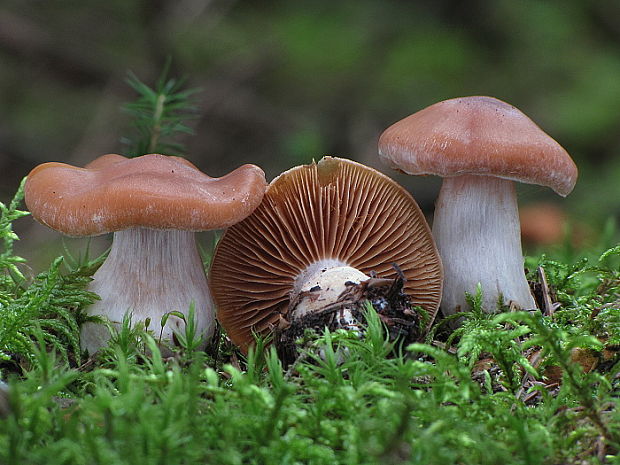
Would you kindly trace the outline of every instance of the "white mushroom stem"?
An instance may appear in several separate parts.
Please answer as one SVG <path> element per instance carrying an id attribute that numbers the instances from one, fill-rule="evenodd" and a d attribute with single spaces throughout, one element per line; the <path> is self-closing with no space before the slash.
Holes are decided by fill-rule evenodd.
<path id="1" fill-rule="evenodd" d="M 444 285 L 441 306 L 443 313 L 448 315 L 460 310 L 465 311 L 469 309 L 465 299 L 465 291 L 474 295 L 479 282 L 483 292 L 483 306 L 488 311 L 495 311 L 501 296 L 506 304 L 513 303 L 524 309 L 530 309 L 536 307 L 525 276 L 520 236 L 520 229 L 515 188 L 512 181 L 488 176 L 461 175 L 457 177 L 445 178 L 435 208 L 433 233 L 444 267 Z"/>
<path id="2" fill-rule="evenodd" d="M 174 332 L 184 332 L 184 322 L 174 315 L 169 317 L 162 331 L 160 322 L 163 315 L 171 311 L 178 311 L 186 315 L 192 303 L 195 307 L 195 317 L 198 334 L 202 334 L 205 340 L 212 335 L 214 327 L 214 310 L 203 266 L 193 232 L 172 230 L 157 230 L 142 228 L 132 228 L 115 233 L 109 255 L 94 276 L 88 289 L 102 297 L 87 309 L 87 314 L 104 316 L 118 327 L 127 312 L 131 312 L 133 323 L 151 318 L 148 330 L 152 330 L 157 340 L 161 334 L 162 341 L 171 341 Z M 110 333 L 104 325 L 87 323 L 81 329 L 81 347 L 92 353 L 106 344 Z"/>
<path id="3" fill-rule="evenodd" d="M 297 277 L 294 287 L 293 298 L 305 293 L 291 312 L 291 319 L 301 318 L 307 314 L 322 309 L 331 304 L 336 303 L 339 297 L 347 288 L 346 283 L 352 283 L 357 284 L 370 278 L 369 276 L 339 260 L 329 259 L 313 263 Z M 344 322 L 343 327 L 355 326 L 355 320 L 350 310 L 344 308 L 340 317 L 340 321 Z"/>

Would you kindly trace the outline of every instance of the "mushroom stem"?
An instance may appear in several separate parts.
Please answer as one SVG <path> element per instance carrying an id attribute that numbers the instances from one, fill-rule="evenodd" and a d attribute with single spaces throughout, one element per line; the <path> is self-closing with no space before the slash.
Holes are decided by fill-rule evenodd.
<path id="1" fill-rule="evenodd" d="M 441 307 L 444 314 L 448 315 L 468 308 L 465 298 L 465 292 L 474 293 L 479 282 L 482 286 L 483 296 L 483 307 L 488 311 L 494 311 L 500 298 L 506 303 L 513 303 L 524 309 L 530 309 L 536 306 L 525 277 L 520 237 L 520 230 L 515 187 L 512 181 L 489 176 L 463 175 L 444 179 L 436 205 L 432 230 L 444 267 L 444 286 Z"/>
<path id="2" fill-rule="evenodd" d="M 150 318 L 149 328 L 158 339 L 160 335 L 163 341 L 171 341 L 174 332 L 183 331 L 183 321 L 174 315 L 169 317 L 162 331 L 161 318 L 170 311 L 178 311 L 185 314 L 194 302 L 197 331 L 205 340 L 212 334 L 214 327 L 214 310 L 203 266 L 193 232 L 174 230 L 158 230 L 143 228 L 132 228 L 114 233 L 113 243 L 108 257 L 93 277 L 89 290 L 99 295 L 101 299 L 86 309 L 89 315 L 106 315 L 114 325 L 119 326 L 126 312 L 133 312 L 133 322 Z M 92 353 L 105 345 L 109 337 L 108 329 L 101 324 L 84 323 L 81 333 L 81 346 Z"/>

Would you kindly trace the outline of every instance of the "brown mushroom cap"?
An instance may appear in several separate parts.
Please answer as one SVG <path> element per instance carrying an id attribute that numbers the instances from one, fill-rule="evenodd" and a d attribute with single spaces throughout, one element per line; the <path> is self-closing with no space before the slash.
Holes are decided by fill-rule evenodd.
<path id="1" fill-rule="evenodd" d="M 264 334 L 287 312 L 296 278 L 311 264 L 323 259 L 336 259 L 367 274 L 374 270 L 379 277 L 394 278 L 398 275 L 391 264 L 396 263 L 407 277 L 404 289 L 415 305 L 421 305 L 434 318 L 441 298 L 442 282 L 441 262 L 429 228 L 417 204 L 408 192 L 388 177 L 371 168 L 349 160 L 326 157 L 317 163 L 293 168 L 274 179 L 267 189 L 263 202 L 249 217 L 227 230 L 217 246 L 210 273 L 210 286 L 216 305 L 219 320 L 234 343 L 245 349 L 253 340 L 252 330 Z"/>
<path id="2" fill-rule="evenodd" d="M 175 229 L 195 231 L 224 228 L 239 221 L 252 212 L 261 201 L 266 185 L 263 171 L 255 165 L 245 165 L 220 178 L 211 178 L 200 171 L 192 164 L 183 158 L 152 154 L 130 159 L 114 154 L 109 154 L 96 159 L 84 168 L 53 162 L 41 164 L 30 172 L 25 187 L 25 202 L 34 218 L 51 228 L 72 236 L 96 235 L 134 227 L 144 227 L 158 229 Z"/>
<path id="3" fill-rule="evenodd" d="M 490 97 L 475 96 L 446 100 L 430 106 L 394 124 L 384 131 L 379 140 L 379 156 L 388 166 L 415 175 L 431 174 L 446 177 L 473 174 L 494 176 L 522 182 L 548 186 L 564 197 L 571 192 L 577 180 L 577 167 L 564 149 L 518 109 L 502 101 Z"/>

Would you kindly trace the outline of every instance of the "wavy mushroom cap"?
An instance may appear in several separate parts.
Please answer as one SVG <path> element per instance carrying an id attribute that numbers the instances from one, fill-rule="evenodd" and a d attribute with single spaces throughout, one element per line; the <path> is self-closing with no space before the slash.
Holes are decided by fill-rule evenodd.
<path id="1" fill-rule="evenodd" d="M 427 223 L 413 197 L 393 180 L 373 169 L 349 160 L 327 157 L 316 163 L 294 168 L 275 178 L 268 187 L 261 205 L 243 221 L 228 229 L 219 242 L 213 260 L 210 275 L 210 286 L 216 305 L 218 318 L 233 342 L 245 350 L 253 341 L 253 332 L 266 333 L 287 313 L 297 278 L 312 264 L 324 260 L 344 263 L 368 275 L 374 271 L 379 277 L 397 278 L 393 263 L 399 266 L 406 278 L 404 290 L 414 305 L 421 305 L 434 318 L 441 298 L 442 284 L 442 265 Z"/>
<path id="2" fill-rule="evenodd" d="M 244 165 L 220 178 L 212 178 L 201 172 L 191 163 L 183 158 L 154 154 L 129 159 L 117 154 L 106 154 L 82 168 L 55 162 L 45 163 L 34 168 L 29 174 L 25 187 L 25 202 L 34 218 L 44 224 L 67 235 L 78 236 L 96 235 L 134 227 L 144 227 L 156 229 L 175 229 L 195 231 L 225 228 L 245 218 L 260 204 L 266 187 L 266 183 L 263 171 L 255 165 Z"/>
<path id="3" fill-rule="evenodd" d="M 577 177 L 577 167 L 565 149 L 541 129 L 529 118 L 515 107 L 495 98 L 482 96 L 475 96 L 446 100 L 430 106 L 394 124 L 384 131 L 379 140 L 379 154 L 382 161 L 392 168 L 414 175 L 436 175 L 448 177 L 470 174 L 494 176 L 527 183 L 548 186 L 562 196 L 568 195 L 574 187 Z"/>

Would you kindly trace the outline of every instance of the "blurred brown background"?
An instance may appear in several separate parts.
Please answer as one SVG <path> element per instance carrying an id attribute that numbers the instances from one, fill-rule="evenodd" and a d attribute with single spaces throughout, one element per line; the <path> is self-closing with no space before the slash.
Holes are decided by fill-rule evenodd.
<path id="1" fill-rule="evenodd" d="M 605 221 L 620 212 L 620 21 L 620 3 L 614 0 L 581 1 L 485 0 L 462 2 L 442 0 L 409 1 L 381 0 L 330 1 L 134 0 L 3 0 L 0 4 L 0 200 L 7 202 L 26 173 L 40 162 L 59 161 L 81 165 L 102 154 L 126 150 L 120 140 L 129 130 L 128 117 L 119 108 L 136 95 L 124 80 L 129 70 L 151 85 L 160 74 L 168 56 L 172 58 L 171 76 L 187 76 L 188 86 L 202 88 L 196 96 L 197 117 L 191 124 L 197 134 L 184 139 L 189 159 L 212 176 L 219 176 L 246 162 L 263 166 L 269 179 L 288 168 L 327 154 L 351 158 L 381 169 L 407 186 L 427 213 L 431 213 L 440 180 L 396 175 L 378 164 L 376 149 L 377 136 L 391 123 L 437 101 L 464 95 L 492 95 L 519 107 L 566 148 L 581 169 L 576 190 L 566 199 L 557 198 L 550 190 L 534 186 L 520 186 L 521 203 L 554 202 L 574 222 L 580 223 L 594 239 Z M 58 235 L 26 218 L 16 225 L 22 240 L 17 251 L 30 259 L 58 254 Z"/>

